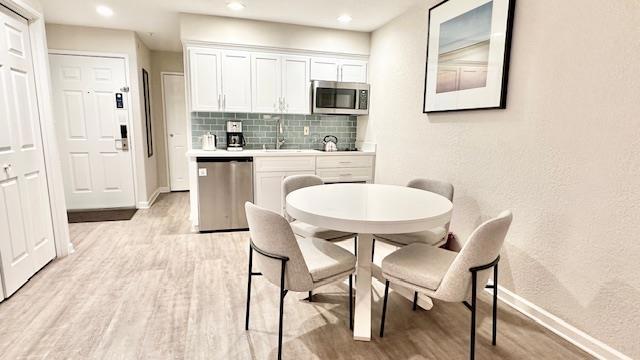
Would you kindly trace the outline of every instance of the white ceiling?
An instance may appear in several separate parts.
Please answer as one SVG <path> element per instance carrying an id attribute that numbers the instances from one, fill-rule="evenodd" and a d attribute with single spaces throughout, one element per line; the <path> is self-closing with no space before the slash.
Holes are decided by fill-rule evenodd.
<path id="1" fill-rule="evenodd" d="M 90 26 L 130 30 L 137 31 L 147 46 L 154 50 L 168 50 L 179 51 L 181 47 L 179 33 L 178 12 L 236 17 L 313 26 L 371 32 L 405 11 L 421 0 L 243 0 L 239 1 L 247 6 L 244 10 L 237 12 L 228 9 L 226 0 L 48 0 L 42 0 L 46 21 L 51 23 Z M 111 18 L 104 18 L 95 12 L 96 5 L 108 5 L 115 13 Z M 336 19 L 340 14 L 352 15 L 353 21 L 348 24 L 341 24 Z"/>

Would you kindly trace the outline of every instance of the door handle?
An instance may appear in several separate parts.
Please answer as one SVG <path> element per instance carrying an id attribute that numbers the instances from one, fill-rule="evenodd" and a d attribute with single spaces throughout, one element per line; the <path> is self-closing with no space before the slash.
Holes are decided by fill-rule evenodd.
<path id="1" fill-rule="evenodd" d="M 174 134 L 169 134 L 169 136 L 173 138 L 174 136 Z"/>
<path id="2" fill-rule="evenodd" d="M 128 151 L 128 132 L 127 125 L 120 125 L 120 130 L 121 138 L 119 139 L 115 139 L 115 146 L 117 150 Z M 120 147 L 118 147 L 118 142 L 120 145 Z"/>

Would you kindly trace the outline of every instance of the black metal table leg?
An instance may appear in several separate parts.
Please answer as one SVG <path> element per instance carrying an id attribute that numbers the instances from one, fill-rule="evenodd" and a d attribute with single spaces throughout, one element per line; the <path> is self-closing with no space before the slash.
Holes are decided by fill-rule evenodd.
<path id="1" fill-rule="evenodd" d="M 349 325 L 351 330 L 353 330 L 353 282 L 352 280 L 353 276 L 351 273 L 349 276 Z"/>

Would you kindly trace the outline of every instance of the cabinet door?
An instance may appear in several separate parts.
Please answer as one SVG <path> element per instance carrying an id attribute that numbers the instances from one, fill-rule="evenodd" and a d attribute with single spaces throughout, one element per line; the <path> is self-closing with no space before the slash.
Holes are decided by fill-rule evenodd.
<path id="1" fill-rule="evenodd" d="M 282 95 L 284 99 L 284 112 L 298 114 L 310 114 L 311 90 L 311 84 L 309 78 L 309 67 L 310 61 L 308 57 L 290 56 L 283 56 L 282 61 Z"/>
<path id="2" fill-rule="evenodd" d="M 238 51 L 225 51 L 221 53 L 222 63 L 222 110 L 233 112 L 251 112 L 251 60 L 250 53 Z"/>
<path id="3" fill-rule="evenodd" d="M 311 58 L 311 63 L 310 76 L 311 80 L 338 81 L 338 75 L 340 64 L 340 59 L 320 58 Z"/>
<path id="4" fill-rule="evenodd" d="M 281 60 L 280 56 L 271 54 L 252 54 L 251 58 L 252 82 L 252 108 L 253 112 L 259 112 L 272 113 L 281 111 L 280 105 L 281 95 Z"/>
<path id="5" fill-rule="evenodd" d="M 189 79 L 190 85 L 191 111 L 220 111 L 221 84 L 221 65 L 220 52 L 217 50 L 197 48 L 189 49 Z"/>
<path id="6" fill-rule="evenodd" d="M 262 207 L 280 214 L 282 213 L 282 207 L 281 203 L 282 191 L 281 187 L 282 179 L 288 174 L 285 172 L 256 172 L 255 179 L 255 204 Z"/>
<path id="7" fill-rule="evenodd" d="M 358 82 L 367 83 L 367 62 L 363 61 L 355 60 L 343 60 L 341 64 L 340 71 L 340 81 L 347 82 Z"/>

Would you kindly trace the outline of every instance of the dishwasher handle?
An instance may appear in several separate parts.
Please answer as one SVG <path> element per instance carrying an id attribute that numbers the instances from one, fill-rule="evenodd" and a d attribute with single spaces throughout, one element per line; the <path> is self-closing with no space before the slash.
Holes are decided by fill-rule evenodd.
<path id="1" fill-rule="evenodd" d="M 253 162 L 253 157 L 198 157 L 197 159 L 197 163 L 201 163 L 222 162 Z"/>

